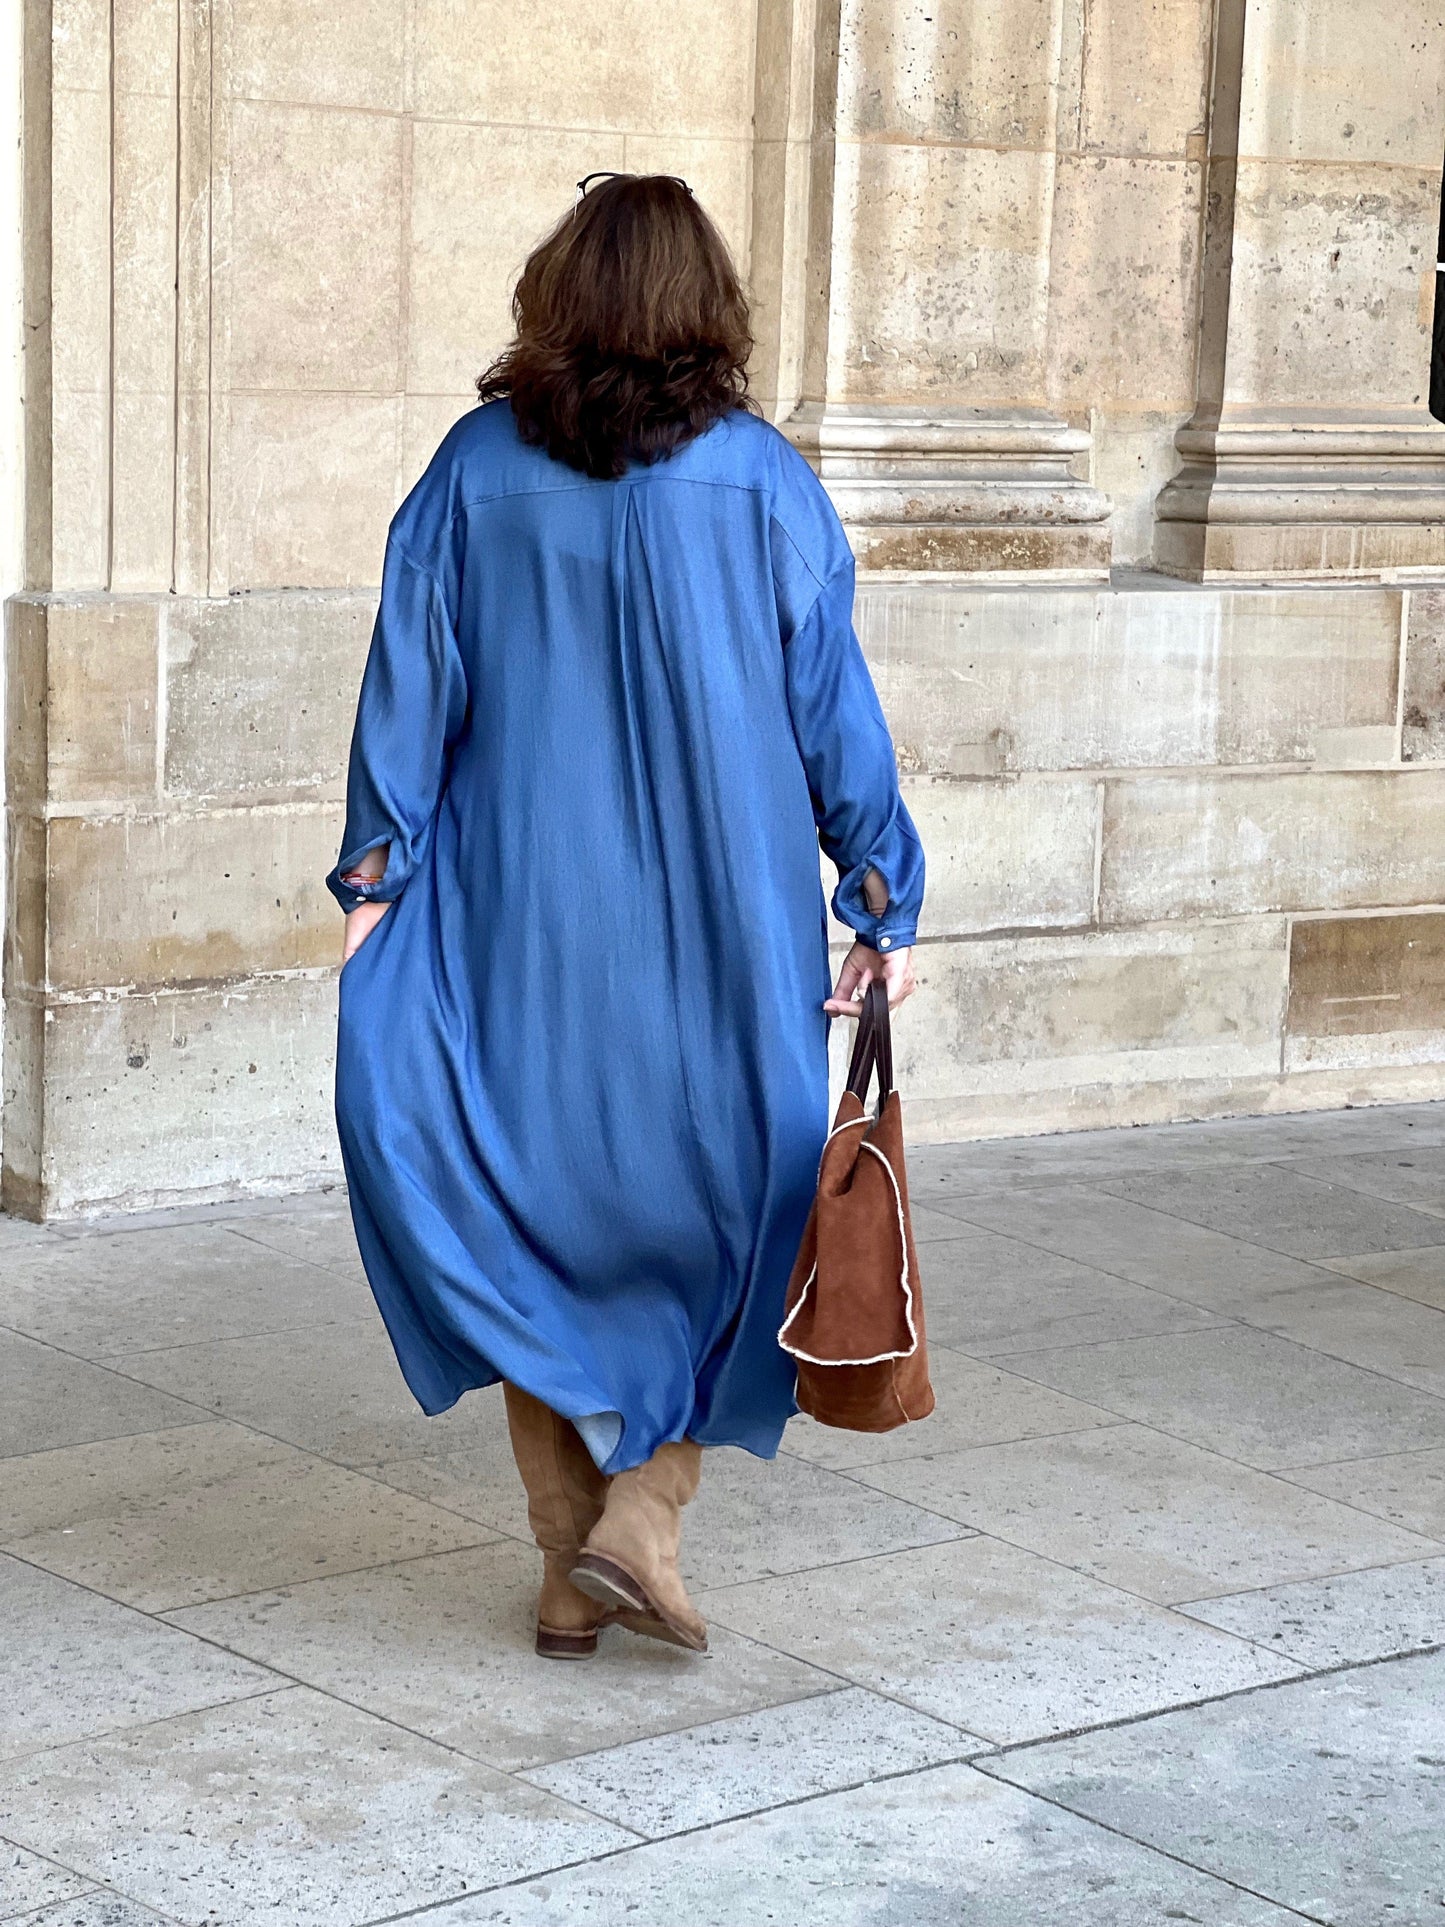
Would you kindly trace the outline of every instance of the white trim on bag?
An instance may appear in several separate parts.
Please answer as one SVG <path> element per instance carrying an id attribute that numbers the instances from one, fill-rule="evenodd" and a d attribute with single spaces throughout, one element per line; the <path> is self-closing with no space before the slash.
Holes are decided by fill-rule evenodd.
<path id="1" fill-rule="evenodd" d="M 862 1359 L 820 1359 L 787 1342 L 787 1332 L 805 1305 L 817 1276 L 816 1259 L 797 1302 L 778 1332 L 778 1342 L 782 1348 L 797 1359 L 824 1367 L 863 1366 L 906 1359 L 917 1351 L 918 1339 L 913 1312 L 913 1288 L 909 1273 L 907 1237 L 900 1186 L 890 1162 L 882 1151 L 865 1138 L 860 1148 L 871 1152 L 883 1164 L 893 1190 L 898 1221 L 902 1259 L 900 1282 L 904 1295 L 905 1315 L 910 1341 L 906 1350 L 893 1351 Z M 828 1144 L 840 1131 L 868 1122 L 866 1115 L 835 1127 L 825 1141 L 824 1156 Z"/>

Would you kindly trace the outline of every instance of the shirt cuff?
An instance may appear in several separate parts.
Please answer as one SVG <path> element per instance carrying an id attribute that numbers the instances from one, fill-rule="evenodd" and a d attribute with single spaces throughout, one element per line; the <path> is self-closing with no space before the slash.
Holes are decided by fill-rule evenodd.
<path id="1" fill-rule="evenodd" d="M 348 849 L 326 879 L 326 886 L 345 912 L 350 912 L 367 902 L 393 902 L 399 894 L 406 880 L 406 865 L 400 850 L 400 839 L 382 837 L 358 848 Z M 390 846 L 388 865 L 384 875 L 359 887 L 342 881 L 344 876 L 356 870 L 370 852 L 389 842 Z"/>

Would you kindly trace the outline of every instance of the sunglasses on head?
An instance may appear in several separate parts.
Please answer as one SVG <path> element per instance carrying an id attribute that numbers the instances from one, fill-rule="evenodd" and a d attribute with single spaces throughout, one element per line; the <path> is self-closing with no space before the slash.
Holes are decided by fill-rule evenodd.
<path id="1" fill-rule="evenodd" d="M 581 201 L 596 182 L 621 178 L 637 178 L 622 171 L 608 170 L 600 170 L 589 174 L 577 182 L 577 202 Z M 692 194 L 691 186 L 680 176 L 663 176 L 683 188 L 687 193 Z"/>

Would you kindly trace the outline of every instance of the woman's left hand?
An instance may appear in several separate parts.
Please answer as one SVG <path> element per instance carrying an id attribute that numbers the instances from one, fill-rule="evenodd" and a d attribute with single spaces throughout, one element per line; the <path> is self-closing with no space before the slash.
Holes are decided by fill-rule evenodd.
<path id="1" fill-rule="evenodd" d="M 389 902 L 376 902 L 369 901 L 361 904 L 346 914 L 342 963 L 343 967 L 363 944 L 391 906 Z"/>
<path id="2" fill-rule="evenodd" d="M 881 979 L 887 990 L 890 1008 L 897 1008 L 916 988 L 911 947 L 904 947 L 885 954 L 874 950 L 860 942 L 854 944 L 844 961 L 832 996 L 823 1005 L 828 1015 L 856 1019 L 861 1013 L 861 998 L 872 981 Z"/>

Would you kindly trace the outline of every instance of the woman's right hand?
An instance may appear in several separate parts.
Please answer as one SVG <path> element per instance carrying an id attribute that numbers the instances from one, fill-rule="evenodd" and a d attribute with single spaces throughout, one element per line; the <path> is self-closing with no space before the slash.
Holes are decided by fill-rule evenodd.
<path id="1" fill-rule="evenodd" d="M 361 904 L 346 914 L 342 963 L 342 968 L 363 944 L 391 906 L 389 902 L 376 902 L 369 901 Z"/>
<path id="2" fill-rule="evenodd" d="M 856 1019 L 861 1013 L 861 1000 L 871 982 L 881 979 L 887 990 L 890 1008 L 895 1008 L 914 992 L 916 981 L 912 966 L 912 947 L 905 947 L 883 954 L 860 942 L 855 943 L 844 960 L 832 997 L 825 1002 L 824 1009 L 829 1015 Z"/>

